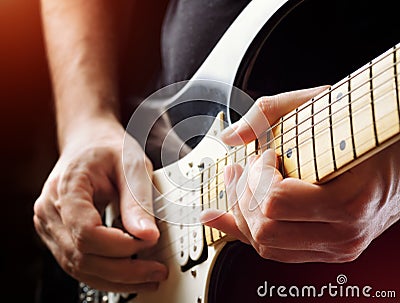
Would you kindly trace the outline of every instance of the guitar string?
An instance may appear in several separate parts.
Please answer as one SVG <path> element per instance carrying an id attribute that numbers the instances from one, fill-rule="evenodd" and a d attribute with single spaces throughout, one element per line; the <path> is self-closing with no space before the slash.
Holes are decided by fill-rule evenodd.
<path id="1" fill-rule="evenodd" d="M 338 89 L 341 86 L 348 83 L 350 81 L 360 75 L 366 71 L 371 67 L 382 61 L 390 56 L 394 56 L 397 51 L 398 51 L 398 47 L 400 44 L 397 45 L 391 48 L 392 49 L 387 51 L 389 52 L 377 60 L 375 59 L 377 61 L 372 60 L 370 64 L 367 64 L 364 66 L 359 70 L 355 71 L 355 73 L 351 74 L 337 83 L 331 86 L 331 91 Z M 296 113 L 292 113 L 284 117 L 284 119 L 280 122 L 282 123 L 292 118 L 296 115 Z M 311 106 L 311 102 L 310 104 L 305 103 L 304 105 L 299 106 L 298 111 L 299 112 Z M 328 91 L 326 92 L 325 92 L 314 101 L 317 101 L 327 96 L 330 92 Z M 396 62 L 391 65 L 390 67 L 392 67 L 400 63 L 397 59 Z M 275 126 L 272 127 L 276 127 L 276 124 Z"/>
<path id="2" fill-rule="evenodd" d="M 170 245 L 167 246 L 169 246 L 173 244 L 172 242 Z M 383 119 L 379 119 L 378 121 L 379 121 Z M 330 91 L 334 91 L 332 90 L 334 89 L 330 90 Z M 398 76 L 398 75 L 399 74 L 395 75 Z M 344 107 L 347 108 L 347 107 L 348 106 Z M 369 79 L 368 82 L 370 81 Z M 353 103 L 352 101 L 351 103 Z M 366 106 L 368 106 L 367 104 Z M 284 156 L 283 154 L 282 156 Z M 173 257 L 172 255 L 171 257 Z M 395 65 L 396 65 L 396 64 L 395 63 Z M 389 92 L 390 92 L 390 91 L 389 90 Z M 315 99 L 315 101 L 316 101 L 316 100 Z M 389 112 L 389 114 L 390 114 L 390 113 Z M 350 116 L 350 115 L 349 114 L 349 116 Z M 385 114 L 385 116 L 386 116 L 386 115 Z M 283 122 L 283 121 L 282 120 L 282 122 Z M 292 140 L 292 139 L 291 138 L 291 140 Z M 289 139 L 289 141 L 290 141 L 290 140 Z M 236 152 L 236 151 L 235 150 L 235 152 Z M 254 153 L 254 152 L 253 151 L 253 153 Z M 221 161 L 221 160 L 220 159 L 220 161 Z M 333 162 L 332 161 L 332 163 L 333 163 Z M 200 173 L 200 175 L 201 175 L 201 174 Z M 217 184 L 217 186 L 218 186 L 218 185 Z M 217 198 L 217 197 L 216 196 L 216 198 Z M 188 252 L 188 254 L 189 254 L 189 253 Z"/>
<path id="3" fill-rule="evenodd" d="M 209 190 L 197 196 L 196 197 L 196 198 L 188 202 L 187 205 L 181 205 L 182 207 L 186 206 L 188 207 L 194 202 L 199 200 L 197 199 L 201 199 L 203 196 L 208 194 L 208 193 L 213 191 L 217 189 L 217 187 L 210 187 Z M 251 152 L 251 153 L 244 157 L 238 160 L 237 161 L 236 163 L 247 159 L 247 157 L 252 155 L 256 153 L 259 150 L 255 150 Z M 216 178 L 222 174 L 223 174 L 223 171 L 220 172 L 215 174 L 215 176 L 214 176 L 207 181 L 209 181 L 212 179 Z M 187 213 L 183 216 L 178 218 L 177 219 L 181 220 L 192 214 L 193 213 Z M 160 220 L 165 221 L 171 218 L 166 217 L 160 218 L 156 217 Z M 211 204 L 212 200 L 209 200 L 211 201 L 207 204 Z M 165 206 L 172 205 L 170 204 L 166 204 Z M 203 202 L 201 206 L 205 206 Z M 166 231 L 164 230 L 160 230 L 160 232 Z M 220 183 L 218 184 L 224 184 L 222 183 L 224 182 Z M 166 206 L 165 209 L 167 208 Z"/>
<path id="4" fill-rule="evenodd" d="M 217 190 L 223 191 L 225 187 L 222 187 L 224 183 L 223 181 L 221 182 L 216 181 L 212 183 L 213 187 L 212 187 L 206 192 L 196 197 L 192 202 L 197 200 L 203 196 L 208 194 L 208 192 L 213 192 Z M 225 198 L 218 200 L 217 194 L 215 197 L 213 197 L 206 203 L 203 202 L 201 206 L 205 209 L 213 208 L 210 205 L 221 200 L 225 199 Z M 320 167 L 319 170 L 322 171 L 329 166 L 333 166 L 333 160 Z M 286 176 L 290 177 L 290 175 L 298 171 L 299 167 L 297 165 L 293 170 L 288 172 Z M 178 220 L 182 220 L 189 216 L 194 214 L 189 212 L 176 219 Z M 309 160 L 301 164 L 304 166 L 308 164 L 313 163 L 315 156 Z M 312 172 L 312 173 L 302 178 L 302 180 L 306 180 L 311 177 L 316 173 Z M 347 155 L 346 154 L 335 157 L 336 161 L 341 159 Z M 331 147 L 321 152 L 322 154 L 331 150 Z M 165 221 L 169 219 L 167 216 L 159 220 Z M 366 142 L 359 145 L 359 149 L 360 148 L 369 142 Z M 340 146 L 340 143 L 334 145 L 334 148 Z M 388 129 L 383 132 L 383 134 L 389 131 L 391 129 Z M 167 230 L 160 230 L 160 232 L 164 232 Z M 344 140 L 346 140 L 352 137 L 348 137 Z M 354 146 L 351 150 L 355 150 Z M 187 205 L 181 205 L 184 206 L 189 206 Z M 225 210 L 218 208 L 216 209 Z M 382 119 L 378 120 L 379 121 Z"/>
<path id="5" fill-rule="evenodd" d="M 219 182 L 217 181 L 216 180 L 215 185 L 213 181 L 213 187 L 210 188 L 208 192 L 216 190 L 219 186 L 223 185 L 223 182 Z M 209 203 L 205 204 L 203 202 L 202 206 L 209 204 L 208 205 L 208 206 L 218 199 L 218 198 L 217 194 L 216 196 L 211 199 L 210 199 Z M 380 118 L 375 122 L 380 122 L 393 113 L 388 113 Z M 321 167 L 321 169 L 326 167 L 329 166 L 333 165 L 333 161 L 326 163 L 325 166 Z M 315 173 L 312 173 L 301 179 L 306 179 L 314 174 Z M 294 170 L 288 173 L 289 174 L 296 171 L 299 167 L 297 166 Z M 382 133 L 385 133 L 390 130 L 391 127 L 389 127 Z M 304 165 L 308 164 L 314 160 L 312 159 L 307 162 L 302 165 Z M 369 142 L 365 142 L 359 145 L 360 147 L 368 143 Z M 331 148 L 329 148 L 322 152 L 323 153 L 328 152 Z M 187 216 L 192 214 L 188 212 L 185 216 L 180 219 L 182 219 Z M 164 232 L 169 229 L 167 227 L 160 232 Z M 340 159 L 346 155 L 342 155 L 336 159 Z M 384 95 L 379 96 L 379 98 L 381 98 L 387 94 L 386 92 Z M 355 136 L 356 135 L 363 131 L 363 130 L 358 131 L 360 132 L 355 133 Z M 346 137 L 345 140 L 351 139 L 351 135 L 350 137 Z M 171 245 L 176 242 L 175 241 L 169 244 L 171 244 Z M 334 146 L 339 146 L 339 143 Z M 196 198 L 196 200 L 201 196 L 200 194 L 200 196 Z M 165 217 L 163 220 L 165 221 Z"/>
<path id="6" fill-rule="evenodd" d="M 372 90 L 370 89 L 362 95 L 348 103 L 333 113 L 329 114 L 326 118 L 328 118 L 341 111 L 348 108 L 349 104 L 353 104 L 370 93 Z M 308 131 L 317 125 L 324 122 L 326 120 L 321 120 L 312 125 L 306 129 L 300 132 L 283 143 L 284 145 L 298 137 L 304 133 Z M 230 155 L 228 155 L 223 158 L 215 162 L 217 163 L 206 168 L 209 170 L 214 167 L 223 160 L 224 160 Z M 155 208 L 155 212 L 161 212 L 171 204 L 167 204 L 159 208 Z M 188 195 L 192 193 L 192 191 L 187 191 L 177 199 L 181 200 Z M 274 141 L 271 140 L 266 143 L 262 144 L 258 150 L 264 148 Z M 167 193 L 156 198 L 160 201 L 160 198 L 166 198 L 171 192 Z M 202 173 L 201 173 L 188 180 L 189 181 L 193 182 L 197 177 L 201 177 Z M 311 138 L 306 138 L 296 146 L 300 146 Z M 349 118 L 345 116 L 334 123 L 338 123 L 342 121 Z M 315 134 L 315 137 L 327 130 L 324 129 Z M 199 183 L 199 186 L 203 186 L 208 180 L 203 181 Z M 387 84 L 387 82 L 382 84 L 375 87 L 375 89 Z M 278 150 L 282 145 L 281 144 L 277 146 L 276 145 L 275 150 Z M 246 156 L 243 158 L 247 158 L 250 154 Z M 364 106 L 370 106 L 368 104 Z M 389 93 L 392 91 L 390 89 Z M 362 109 L 361 107 L 358 111 Z M 276 141 L 277 139 L 273 140 Z M 242 146 L 245 147 L 247 146 Z M 184 182 L 187 183 L 189 182 Z"/>
<path id="7" fill-rule="evenodd" d="M 179 238 L 175 240 L 170 242 L 166 245 L 158 249 L 150 254 L 149 256 L 153 256 L 158 254 L 163 251 L 164 251 L 179 241 L 181 241 L 179 236 Z M 166 257 L 164 260 L 167 260 L 180 254 L 182 252 L 178 252 L 174 253 Z M 190 255 L 189 250 L 191 246 L 189 244 L 186 246 L 181 247 L 187 251 L 185 252 Z M 376 121 L 380 121 L 384 120 L 387 116 L 392 114 L 393 113 L 388 113 L 390 114 L 385 115 L 381 118 Z M 170 230 L 173 226 L 170 226 L 166 228 L 165 227 L 164 231 Z M 362 146 L 369 143 L 371 141 L 367 141 L 359 145 Z M 189 230 L 186 230 L 188 231 L 181 236 L 191 236 L 188 234 Z M 171 223 L 169 223 L 164 221 L 163 224 L 167 225 Z M 330 162 L 326 164 L 329 165 L 333 164 L 333 161 Z M 223 185 L 223 181 L 217 185 L 217 186 L 222 185 Z M 199 225 L 195 227 L 191 226 L 193 228 L 200 227 L 200 225 Z M 364 130 L 360 130 L 360 131 L 355 134 L 357 134 L 363 131 Z M 351 136 L 348 137 L 344 139 L 348 139 L 347 140 L 351 138 Z M 313 174 L 306 176 L 305 179 L 312 175 Z M 186 239 L 186 242 L 190 242 L 189 239 Z M 223 239 L 223 237 L 222 237 L 216 241 Z M 204 238 L 200 239 L 204 242 Z M 390 130 L 390 128 L 385 131 L 385 132 Z M 187 227 L 185 228 L 189 228 L 191 227 Z M 203 245 L 203 249 L 205 249 L 204 247 Z M 203 227 L 206 228 L 206 226 Z M 211 229 L 210 232 L 212 232 Z M 217 198 L 216 196 L 215 199 Z"/>
<path id="8" fill-rule="evenodd" d="M 217 180 L 218 175 L 219 177 L 223 172 L 216 172 L 211 173 L 211 167 L 207 167 L 204 171 L 208 171 L 209 177 L 204 180 L 206 181 L 201 182 L 201 186 L 204 186 L 204 184 L 212 184 L 209 182 L 213 179 Z M 218 195 L 216 186 L 206 189 L 202 194 L 196 196 L 196 198 L 186 203 L 186 205 L 181 206 L 188 206 L 199 199 L 210 193 L 215 191 L 215 194 Z M 392 89 L 390 89 L 376 98 L 375 104 L 382 102 L 383 98 L 388 94 L 392 92 Z M 241 161 L 265 147 L 265 145 L 260 145 L 260 147 L 244 157 L 237 162 Z M 157 210 L 158 213 L 164 210 L 169 206 L 174 204 L 170 203 L 165 205 Z M 310 138 L 306 138 L 296 146 L 298 147 L 310 140 Z M 335 122 L 338 123 L 349 118 L 349 115 L 347 115 Z M 367 104 L 355 112 L 353 115 L 357 112 L 362 111 L 365 107 L 369 107 L 371 104 Z M 315 134 L 315 137 L 317 137 L 321 134 L 327 130 L 323 129 Z M 312 159 L 302 165 L 306 165 L 310 162 L 316 159 L 314 156 Z M 159 219 L 164 220 L 169 219 L 167 214 L 167 216 Z M 181 219 L 186 218 L 187 214 L 183 217 L 178 218 L 176 219 Z M 279 148 L 275 148 L 275 150 L 279 150 Z M 285 155 L 280 155 L 283 157 Z M 193 193 L 192 191 L 188 193 Z M 184 197 L 187 193 L 183 195 Z M 323 152 L 330 151 L 329 150 Z M 289 174 L 293 172 L 289 172 Z"/>
<path id="9" fill-rule="evenodd" d="M 302 124 L 306 122 L 319 113 L 327 109 L 344 98 L 376 78 L 381 75 L 388 70 L 398 63 L 391 65 L 386 69 L 375 76 L 371 78 L 364 82 L 354 89 L 349 91 L 340 98 L 336 100 L 329 105 L 321 109 L 317 112 L 310 116 L 306 119 L 297 124 L 297 126 Z M 161 195 L 157 197 L 153 200 L 153 206 L 160 201 L 166 196 L 175 191 L 181 189 L 190 182 L 192 182 L 195 178 L 200 177 L 202 173 L 201 172 L 196 175 L 190 179 L 189 179 L 177 187 L 172 189 Z M 212 165 L 214 166 L 223 161 L 228 157 L 233 156 L 239 150 L 243 149 L 247 147 L 246 145 L 236 148 L 217 161 Z M 268 141 L 264 144 L 270 144 L 276 141 L 283 136 L 289 132 L 295 129 L 296 126 L 285 131 L 279 135 Z M 261 134 L 259 135 L 264 135 L 270 133 L 272 129 L 283 125 L 283 121 L 277 123 Z M 352 104 L 361 99 L 365 94 L 353 100 L 350 104 Z M 283 145 L 299 136 L 298 135 L 287 140 Z M 311 99 L 314 103 L 323 98 L 319 98 L 315 100 Z M 386 84 L 384 83 L 374 89 Z M 308 128 L 302 132 L 304 132 L 310 129 Z M 393 74 L 391 77 L 395 78 Z M 331 115 L 339 112 L 337 111 Z M 334 90 L 330 90 L 331 92 Z M 320 123 L 321 121 L 317 122 Z"/>
<path id="10" fill-rule="evenodd" d="M 159 252 L 167 248 L 171 245 L 172 245 L 178 241 L 180 240 L 176 240 L 176 241 L 171 242 L 166 246 L 160 248 L 157 252 Z M 391 114 L 391 112 L 380 119 L 379 118 L 378 122 L 384 120 L 387 116 Z M 222 182 L 218 182 L 220 183 L 216 183 L 216 187 L 223 186 L 224 183 Z M 326 164 L 323 168 L 327 166 L 331 166 L 333 165 L 333 161 L 327 163 Z M 360 146 L 364 146 L 362 145 L 368 144 L 368 141 L 358 145 Z M 169 229 L 168 227 L 161 230 L 164 232 L 167 231 Z M 313 175 L 313 173 L 303 178 L 305 179 L 309 178 L 308 177 Z M 211 204 L 212 200 L 217 200 L 217 197 L 215 197 L 210 201 Z M 344 155 L 338 158 L 339 159 L 346 155 Z M 393 124 L 393 126 L 396 126 L 398 124 Z M 350 137 L 352 136 L 348 137 L 346 138 L 348 139 L 352 138 Z M 226 202 L 226 195 L 224 199 Z M 184 247 L 187 249 L 188 249 L 188 247 Z M 389 131 L 388 129 L 386 132 Z M 327 152 L 329 150 L 328 148 Z M 210 232 L 212 232 L 211 229 Z"/>
<path id="11" fill-rule="evenodd" d="M 280 144 L 276 146 L 276 150 L 287 144 L 301 135 L 309 131 L 317 125 L 321 123 L 327 122 L 326 119 L 332 117 L 337 114 L 341 111 L 344 110 L 348 110 L 349 106 L 349 104 L 354 105 L 356 102 L 369 95 L 375 90 L 382 87 L 382 86 L 387 85 L 387 83 L 383 83 L 383 84 L 376 86 L 372 89 L 369 89 L 352 102 L 346 104 L 332 113 L 327 115 L 327 116 L 303 130 L 296 135 L 292 137 Z M 395 88 L 391 87 L 389 91 L 388 91 L 383 95 L 378 98 L 375 98 L 374 103 L 375 104 L 377 103 L 377 99 L 384 97 L 385 95 L 389 93 L 394 92 L 397 90 Z M 340 119 L 339 119 L 333 123 L 338 124 L 344 120 L 349 118 L 349 116 L 345 116 Z M 313 136 L 315 137 L 325 131 L 329 130 L 329 127 L 328 129 L 324 129 L 318 133 L 317 133 Z M 352 114 L 354 117 L 355 113 L 360 111 L 364 109 L 365 108 L 361 108 Z M 326 110 L 330 108 L 328 107 L 323 109 Z M 370 103 L 366 105 L 366 106 L 370 106 Z M 279 138 L 283 136 L 280 136 L 276 138 Z M 300 144 L 297 145 L 301 145 L 301 142 Z"/>
<path id="12" fill-rule="evenodd" d="M 216 192 L 218 184 L 217 186 L 212 187 L 196 197 L 196 198 L 186 203 L 188 204 L 181 206 L 188 206 L 199 199 L 208 194 L 215 191 L 215 194 L 218 195 Z M 211 179 L 215 179 L 224 172 L 223 171 L 218 173 L 216 172 L 209 178 L 200 183 L 202 187 L 205 183 L 210 184 Z M 260 148 L 257 149 L 237 161 L 238 162 L 242 161 L 254 154 L 258 151 L 265 147 L 265 145 L 260 145 Z M 388 91 L 376 98 L 376 104 L 384 98 L 387 94 L 392 92 L 392 88 Z M 351 116 L 347 115 L 341 119 L 335 122 L 338 123 L 344 120 L 349 118 Z M 297 145 L 300 146 L 310 140 L 310 138 L 305 139 Z M 315 137 L 317 137 L 321 134 L 327 130 L 322 130 L 315 134 Z M 174 204 L 170 203 L 172 204 L 167 204 L 160 208 L 166 209 L 169 206 Z M 187 217 L 191 213 L 189 213 L 181 217 L 176 219 L 183 219 Z M 368 104 L 356 111 L 358 112 L 362 110 L 366 107 L 371 106 Z M 314 157 L 311 159 L 302 165 L 308 164 L 316 158 Z M 158 218 L 161 220 L 165 220 L 169 219 L 167 215 L 163 218 Z M 207 167 L 207 169 L 210 173 L 211 169 L 211 166 Z M 279 150 L 278 146 L 275 150 Z M 330 148 L 324 152 L 331 150 Z M 278 155 L 282 157 L 285 155 Z M 293 171 L 286 174 L 293 173 Z M 183 196 L 187 196 L 187 193 L 184 195 Z M 209 202 L 212 203 L 212 200 Z M 298 169 L 298 167 L 295 168 Z M 191 193 L 193 192 L 188 192 Z"/>
<path id="13" fill-rule="evenodd" d="M 382 135 L 393 129 L 391 128 L 397 125 L 397 123 L 394 123 L 381 132 L 379 133 Z M 368 144 L 368 142 L 363 142 L 357 146 L 353 146 L 351 150 L 356 151 L 366 144 Z M 391 112 L 384 115 L 376 121 L 376 123 L 380 122 L 385 119 L 389 116 L 393 114 L 393 112 Z M 304 163 L 302 163 L 303 166 L 312 163 L 315 159 L 319 158 L 314 156 L 309 160 Z M 334 162 L 333 159 L 332 160 L 321 167 L 321 170 L 327 167 L 328 165 L 333 167 Z M 345 141 L 350 139 L 356 135 L 366 130 L 364 129 L 363 129 L 353 134 L 355 135 L 354 136 L 346 137 L 344 139 Z M 286 174 L 289 175 L 297 171 L 298 171 L 299 167 L 296 163 L 297 166 L 291 171 Z M 319 153 L 323 154 L 332 150 L 332 147 L 329 147 L 329 148 Z M 334 158 L 336 158 L 336 160 L 341 159 L 348 155 L 344 154 Z M 340 142 L 336 144 L 335 144 L 333 148 L 338 147 L 340 147 Z M 312 175 L 313 174 L 310 174 L 303 178 L 301 179 L 306 179 Z M 369 152 L 367 151 L 359 156 L 363 156 L 365 153 Z M 343 165 L 339 167 L 340 169 Z M 374 147 L 376 147 L 375 144 Z"/>
<path id="14" fill-rule="evenodd" d="M 246 161 L 249 156 L 253 154 L 257 151 L 256 149 L 250 153 L 248 155 L 247 146 L 243 146 L 246 147 L 246 151 L 244 151 L 244 157 L 240 158 L 241 159 L 236 159 L 235 163 L 237 163 L 243 161 L 244 161 L 244 164 L 246 164 Z M 213 168 L 219 164 L 222 160 L 227 160 L 227 156 L 226 156 L 220 160 L 216 161 L 215 165 L 213 164 L 210 165 L 203 169 L 202 171 L 203 173 L 206 169 L 210 169 Z M 193 193 L 193 190 L 186 190 L 185 194 L 179 196 L 178 200 L 180 200 L 180 201 L 185 197 L 190 194 Z M 202 176 L 202 172 L 191 179 L 190 181 L 192 181 L 199 176 L 201 177 Z M 160 212 L 164 210 L 165 206 L 163 206 L 159 208 L 158 207 L 157 211 Z M 205 182 L 203 181 L 202 183 L 200 180 L 199 186 L 204 186 Z M 219 176 L 219 175 L 224 172 L 220 172 L 220 173 L 215 175 L 215 177 Z M 237 156 L 237 152 L 235 156 L 236 158 Z"/>
<path id="15" fill-rule="evenodd" d="M 394 67 L 395 64 L 393 64 L 387 68 L 379 73 L 375 76 L 369 79 L 350 91 L 349 91 L 329 104 L 322 108 L 318 111 L 313 113 L 313 115 L 308 116 L 306 119 L 300 122 L 294 126 L 286 130 L 282 133 L 274 138 L 274 142 L 275 141 L 291 131 L 293 131 L 300 125 L 306 122 L 320 113 L 330 108 L 335 104 L 339 102 L 367 84 L 369 84 L 370 81 L 375 80 L 380 76 L 389 70 Z M 357 98 L 352 102 L 350 103 L 354 103 L 359 100 L 360 100 L 364 97 L 369 94 L 374 90 L 382 86 L 387 84 L 387 82 L 384 82 L 379 85 L 374 87 L 373 89 L 369 88 L 369 90 L 362 95 Z M 348 107 L 348 103 L 343 107 L 338 110 L 334 113 L 332 113 L 332 115 L 336 113 L 342 109 Z M 295 137 L 291 137 L 288 141 L 295 139 Z M 391 78 L 395 79 L 395 75 L 391 75 Z M 282 127 L 283 123 L 280 126 Z M 287 142 L 282 143 L 286 144 Z M 277 148 L 280 147 L 279 145 Z M 316 100 L 317 101 L 321 99 Z M 316 103 L 315 101 L 314 104 Z M 308 130 L 310 129 L 305 129 Z"/>
<path id="16" fill-rule="evenodd" d="M 190 252 L 189 250 L 193 247 L 188 238 L 191 235 L 189 234 L 190 230 L 187 231 L 182 235 L 185 239 L 186 244 L 182 247 L 175 250 L 176 251 L 171 253 L 167 256 L 159 259 L 162 261 L 166 261 L 170 259 L 180 255 L 181 254 L 181 250 L 184 250 L 184 254 L 187 255 L 188 260 L 190 257 Z M 162 252 L 167 251 L 165 250 L 170 249 L 171 246 L 176 244 L 176 242 L 181 241 L 179 237 L 178 240 L 176 240 L 151 253 L 149 256 L 153 256 L 158 255 Z M 202 240 L 202 245 L 197 249 L 203 249 L 201 250 L 207 249 L 208 245 L 204 243 L 205 238 L 197 239 L 197 243 L 200 243 Z M 218 241 L 223 241 L 224 237 L 225 236 L 220 236 L 222 237 L 216 240 Z M 213 233 L 210 227 L 209 233 Z M 203 229 L 200 231 L 198 231 L 203 233 Z M 204 228 L 208 228 L 205 225 Z"/>
<path id="17" fill-rule="evenodd" d="M 320 168 L 321 171 L 327 167 L 333 167 L 333 159 L 332 161 L 325 163 L 325 165 Z M 384 134 L 390 131 L 392 127 L 397 125 L 396 123 L 391 125 L 392 126 L 384 130 L 381 134 Z M 359 149 L 369 143 L 370 143 L 370 141 L 368 142 L 364 142 L 360 144 L 357 148 Z M 379 122 L 389 115 L 393 114 L 394 113 L 390 113 L 385 115 L 381 118 L 376 121 Z M 305 180 L 313 175 L 315 173 L 311 173 L 304 178 L 301 178 Z M 346 155 L 344 154 L 336 158 L 336 160 L 346 157 Z M 351 161 L 340 166 L 339 169 L 346 165 L 347 164 L 356 159 L 352 159 Z M 296 169 L 287 174 L 294 173 L 297 169 L 298 171 L 298 167 L 297 166 Z M 356 150 L 355 146 L 351 148 L 352 151 L 356 151 Z M 369 150 L 360 155 L 362 156 L 368 153 Z M 328 148 L 328 149 L 323 152 L 327 152 L 331 150 L 331 148 Z M 346 140 L 351 139 L 352 136 L 345 138 Z M 340 147 L 340 143 L 339 143 L 334 146 L 339 147 Z M 360 130 L 358 133 L 359 133 L 365 130 Z M 374 143 L 374 147 L 372 149 L 376 147 Z M 307 162 L 310 162 L 314 160 L 311 160 Z"/>

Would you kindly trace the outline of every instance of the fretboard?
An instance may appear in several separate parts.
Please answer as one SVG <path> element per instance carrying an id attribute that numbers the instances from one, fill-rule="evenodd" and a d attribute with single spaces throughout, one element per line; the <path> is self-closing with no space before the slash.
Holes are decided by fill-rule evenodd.
<path id="1" fill-rule="evenodd" d="M 398 58 L 400 58 L 399 44 L 316 97 L 282 118 L 273 131 L 275 148 L 281 160 L 282 172 L 285 177 L 294 177 L 314 183 L 324 182 L 334 177 L 397 140 L 400 133 L 399 75 L 400 65 Z"/>
<path id="2" fill-rule="evenodd" d="M 205 166 L 202 175 L 202 186 L 203 208 L 214 208 L 228 211 L 228 207 L 223 178 L 223 168 L 231 162 L 245 165 L 249 155 L 255 154 L 266 148 L 274 148 L 280 159 L 281 171 L 284 177 L 292 177 L 315 183 L 325 182 L 335 177 L 384 148 L 400 139 L 400 102 L 399 98 L 400 44 L 397 45 L 316 97 L 285 116 L 273 127 L 272 131 L 274 138 L 270 139 L 269 132 L 259 142 L 253 142 L 245 146 L 234 148 L 228 157 L 217 160 L 215 165 Z M 225 238 L 225 234 L 217 230 L 206 226 L 205 231 L 206 241 L 208 245 L 214 244 Z"/>
<path id="3" fill-rule="evenodd" d="M 234 147 L 230 153 L 223 158 L 216 160 L 215 164 L 210 164 L 204 167 L 202 174 L 202 194 L 201 192 L 203 209 L 209 208 L 227 211 L 229 210 L 228 202 L 224 182 L 223 172 L 225 167 L 229 164 L 235 163 L 243 166 L 247 165 L 248 157 L 258 153 L 258 141 L 254 141 L 248 145 L 242 146 Z M 207 244 L 210 245 L 215 244 L 225 237 L 224 233 L 216 229 L 205 226 L 205 236 Z"/>

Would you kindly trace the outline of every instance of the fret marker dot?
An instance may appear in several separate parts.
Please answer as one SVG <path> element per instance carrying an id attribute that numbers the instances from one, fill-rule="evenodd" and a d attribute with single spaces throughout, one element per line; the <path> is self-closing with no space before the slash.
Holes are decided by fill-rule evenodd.
<path id="1" fill-rule="evenodd" d="M 291 157 L 293 153 L 292 149 L 288 149 L 286 153 L 287 158 L 291 158 Z"/>
<path id="2" fill-rule="evenodd" d="M 346 144 L 345 140 L 342 140 L 340 143 L 340 150 L 342 150 L 342 151 L 346 148 Z"/>
<path id="3" fill-rule="evenodd" d="M 221 190 L 219 194 L 219 198 L 222 199 L 224 196 L 224 191 Z"/>
<path id="4" fill-rule="evenodd" d="M 339 92 L 337 95 L 337 100 L 341 99 L 343 97 L 343 93 Z"/>

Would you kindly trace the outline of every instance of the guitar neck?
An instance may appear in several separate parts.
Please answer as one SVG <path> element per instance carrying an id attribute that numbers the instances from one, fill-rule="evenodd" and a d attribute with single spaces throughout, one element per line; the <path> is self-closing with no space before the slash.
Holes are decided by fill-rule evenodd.
<path id="1" fill-rule="evenodd" d="M 400 139 L 400 108 L 399 87 L 400 55 L 399 44 L 372 61 L 319 95 L 285 116 L 272 129 L 273 141 L 268 134 L 263 140 L 253 142 L 245 146 L 233 148 L 230 156 L 216 161 L 216 165 L 205 167 L 202 174 L 203 182 L 202 192 L 203 202 L 203 208 L 214 208 L 227 211 L 228 207 L 222 173 L 225 166 L 231 162 L 245 165 L 249 156 L 257 153 L 264 148 L 274 148 L 280 159 L 281 171 L 284 177 L 294 177 L 313 183 L 323 183 L 335 177 Z M 206 227 L 205 232 L 207 245 L 212 245 L 226 238 L 223 233 L 215 229 Z"/>
<path id="2" fill-rule="evenodd" d="M 280 155 L 282 172 L 285 177 L 293 177 L 314 183 L 320 183 L 325 182 L 342 173 L 392 143 L 399 139 L 400 129 L 399 75 L 400 65 L 399 61 L 400 55 L 399 44 L 330 88 L 294 111 L 283 117 L 273 130 L 275 139 L 274 143 L 277 154 Z"/>

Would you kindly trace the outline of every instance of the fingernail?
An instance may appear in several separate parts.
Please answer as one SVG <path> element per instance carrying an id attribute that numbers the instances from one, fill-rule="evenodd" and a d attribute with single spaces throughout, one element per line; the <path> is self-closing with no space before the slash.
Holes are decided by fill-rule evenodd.
<path id="1" fill-rule="evenodd" d="M 231 183 L 235 175 L 235 171 L 233 167 L 231 166 L 226 166 L 224 169 L 224 181 L 226 186 L 229 186 Z"/>
<path id="2" fill-rule="evenodd" d="M 161 281 L 166 280 L 167 276 L 167 273 L 163 271 L 154 271 L 156 272 L 152 272 L 150 276 L 150 281 Z"/>
<path id="3" fill-rule="evenodd" d="M 156 227 L 155 223 L 151 220 L 147 218 L 142 218 L 139 222 L 140 226 L 142 230 L 155 230 L 156 228 Z"/>

